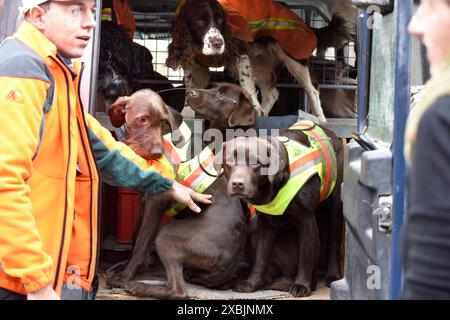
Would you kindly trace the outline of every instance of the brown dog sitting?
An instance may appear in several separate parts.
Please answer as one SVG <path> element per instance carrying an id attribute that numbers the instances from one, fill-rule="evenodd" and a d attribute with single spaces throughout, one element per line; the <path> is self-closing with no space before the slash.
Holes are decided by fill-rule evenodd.
<path id="1" fill-rule="evenodd" d="M 343 147 L 340 141 L 333 133 L 308 121 L 298 123 L 281 134 L 280 138 L 274 137 L 240 137 L 224 143 L 221 156 L 218 158 L 217 169 L 223 166 L 228 182 L 228 194 L 242 197 L 255 206 L 257 213 L 256 253 L 252 271 L 248 279 L 238 284 L 236 290 L 242 292 L 251 292 L 261 287 L 270 260 L 274 253 L 275 240 L 282 227 L 295 226 L 297 231 L 297 244 L 298 252 L 291 255 L 298 257 L 297 268 L 289 287 L 290 294 L 298 297 L 309 296 L 315 288 L 315 272 L 319 254 L 319 235 L 315 215 L 316 210 L 321 202 L 331 202 L 332 211 L 331 215 L 330 254 L 327 275 L 327 284 L 340 278 L 339 265 L 339 256 L 342 225 L 342 217 L 340 195 L 340 187 L 342 180 Z"/>
<path id="2" fill-rule="evenodd" d="M 135 295 L 169 299 L 187 298 L 185 280 L 185 275 L 188 281 L 210 287 L 222 287 L 233 284 L 242 262 L 247 238 L 248 210 L 243 210 L 239 198 L 226 196 L 226 180 L 224 176 L 215 179 L 205 192 L 213 195 L 213 204 L 202 208 L 202 214 L 197 214 L 184 209 L 180 214 L 189 218 L 173 221 L 163 226 L 155 239 L 162 215 L 174 205 L 166 195 L 145 195 L 145 207 L 140 216 L 131 258 L 123 271 L 111 275 L 108 279 L 108 285 L 115 287 L 123 287 Z M 117 127 L 125 125 L 129 135 L 125 141 L 140 155 L 147 158 L 160 157 L 164 152 L 163 133 L 173 131 L 183 125 L 180 115 L 169 108 L 156 93 L 150 90 L 141 90 L 128 97 L 119 98 L 110 108 L 109 112 L 112 124 Z M 154 238 L 157 252 L 166 270 L 167 286 L 155 286 L 131 281 L 141 267 L 145 264 Z M 202 158 L 205 151 L 212 155 L 206 148 L 191 164 L 197 164 L 197 169 L 190 175 L 180 182 L 184 184 L 190 179 L 195 183 L 202 176 L 216 175 L 212 159 L 206 166 Z M 185 143 L 190 139 L 181 135 Z M 199 170 L 200 176 L 193 176 Z M 204 166 L 198 166 L 200 162 Z"/>

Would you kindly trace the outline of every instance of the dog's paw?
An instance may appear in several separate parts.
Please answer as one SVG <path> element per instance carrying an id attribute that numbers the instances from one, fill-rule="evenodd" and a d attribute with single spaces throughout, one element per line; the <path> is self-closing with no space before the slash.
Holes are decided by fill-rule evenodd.
<path id="1" fill-rule="evenodd" d="M 307 286 L 299 284 L 294 284 L 290 287 L 289 292 L 290 294 L 295 297 L 306 297 L 311 296 L 311 290 Z"/>
<path id="2" fill-rule="evenodd" d="M 330 287 L 331 283 L 335 281 L 339 280 L 342 278 L 337 274 L 327 274 L 325 282 L 326 287 Z"/>
<path id="3" fill-rule="evenodd" d="M 244 293 L 254 292 L 256 290 L 257 286 L 247 281 L 243 281 L 241 282 L 240 282 L 235 286 L 234 291 Z"/>
<path id="4" fill-rule="evenodd" d="M 127 281 L 126 283 L 125 281 L 123 288 L 130 294 L 134 296 L 148 296 L 148 293 L 147 293 L 149 286 L 150 285 L 142 283 L 135 281 Z"/>
<path id="5" fill-rule="evenodd" d="M 107 282 L 106 283 L 109 288 L 125 288 L 126 284 L 131 278 L 126 276 L 121 272 L 117 273 L 115 273 L 111 276 L 107 278 Z"/>

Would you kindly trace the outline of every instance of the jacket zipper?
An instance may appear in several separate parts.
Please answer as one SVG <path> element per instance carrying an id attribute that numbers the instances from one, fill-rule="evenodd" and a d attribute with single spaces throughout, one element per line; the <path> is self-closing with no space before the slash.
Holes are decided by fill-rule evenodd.
<path id="1" fill-rule="evenodd" d="M 80 106 L 83 123 L 87 137 L 87 143 L 89 147 L 89 151 L 93 160 L 98 178 L 99 181 L 97 185 L 98 192 L 97 193 L 97 230 L 97 246 L 95 254 L 95 261 L 94 274 L 98 269 L 98 265 L 100 249 L 100 236 L 101 214 L 100 206 L 101 202 L 100 185 L 100 173 L 95 157 L 92 147 L 84 114 L 84 110 L 82 102 L 80 98 L 80 88 L 82 82 L 78 81 L 78 102 Z M 90 197 L 91 203 L 90 210 L 90 225 L 91 227 L 90 234 L 92 240 L 94 232 L 93 229 L 93 214 L 92 210 L 93 196 L 93 187 L 92 187 Z M 93 258 L 93 240 L 91 243 L 91 252 L 88 267 L 87 279 L 89 279 L 91 275 L 91 266 Z M 84 63 L 82 63 L 79 79 L 81 79 L 82 74 L 84 70 Z M 92 185 L 92 172 L 90 164 L 88 167 Z M 85 153 L 87 154 L 86 146 L 84 140 L 82 140 Z"/>
<path id="2" fill-rule="evenodd" d="M 66 193 L 65 201 L 64 220 L 63 225 L 62 236 L 56 271 L 53 287 L 56 290 L 57 285 L 59 282 L 62 255 L 64 248 L 65 237 L 67 218 L 67 202 L 68 180 L 68 176 L 71 154 L 71 147 L 70 124 L 70 104 L 69 87 L 69 83 L 65 68 L 65 67 L 61 65 L 59 61 L 55 57 L 50 56 L 51 60 L 52 58 L 62 70 L 65 78 L 67 91 L 68 113 L 68 136 L 69 150 L 67 166 L 66 171 L 66 178 L 65 195 Z"/>

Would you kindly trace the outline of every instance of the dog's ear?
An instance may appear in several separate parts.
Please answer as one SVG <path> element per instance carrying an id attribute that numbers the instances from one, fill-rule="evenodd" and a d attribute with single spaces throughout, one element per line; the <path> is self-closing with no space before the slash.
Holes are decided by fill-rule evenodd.
<path id="1" fill-rule="evenodd" d="M 108 108 L 108 113 L 111 123 L 113 126 L 118 128 L 122 126 L 125 122 L 125 116 L 126 112 L 127 104 L 130 98 L 127 96 L 123 96 L 125 97 L 120 97 L 109 107 Z"/>
<path id="2" fill-rule="evenodd" d="M 182 119 L 181 115 L 172 108 L 164 103 L 163 106 L 164 112 L 168 115 L 169 130 L 171 134 L 172 144 L 176 145 L 183 142 L 183 135 L 181 134 L 176 134 L 176 131 L 179 127 L 176 120 L 175 121 L 175 116 L 178 120 Z"/>
<path id="3" fill-rule="evenodd" d="M 220 31 L 224 39 L 225 52 L 224 53 L 224 59 L 225 65 L 231 65 L 235 64 L 237 59 L 239 55 L 239 49 L 237 45 L 241 41 L 235 41 L 232 36 L 230 29 L 228 28 L 229 22 L 233 25 L 240 26 L 247 26 L 248 22 L 243 19 L 242 15 L 238 15 L 230 13 L 229 17 L 220 4 L 219 3 L 219 7 L 222 12 L 222 16 L 223 20 L 222 25 L 223 26 Z M 231 21 L 231 19 L 237 19 L 237 21 Z M 243 48 L 241 44 L 241 50 Z"/>
<path id="4" fill-rule="evenodd" d="M 275 174 L 268 175 L 268 179 L 272 186 L 275 187 L 282 185 L 289 179 L 290 173 L 288 169 L 290 167 L 286 165 L 286 161 L 282 159 L 278 160 L 280 161 L 279 166 L 280 170 Z"/>
<path id="5" fill-rule="evenodd" d="M 270 161 L 271 165 L 275 165 L 274 172 L 269 172 L 268 179 L 273 188 L 278 189 L 288 181 L 290 176 L 289 163 L 288 157 L 287 153 L 284 148 L 281 144 L 276 138 L 268 137 L 268 141 L 270 144 L 270 152 L 268 160 Z"/>
<path id="6" fill-rule="evenodd" d="M 192 51 L 192 47 L 190 44 L 192 41 L 192 37 L 188 28 L 185 22 L 186 18 L 183 18 L 184 12 L 183 7 L 179 13 L 175 16 L 171 33 L 172 37 L 172 41 L 168 47 L 168 56 L 166 60 L 166 65 L 174 70 L 176 70 L 183 65 L 183 64 L 191 55 Z"/>
<path id="7" fill-rule="evenodd" d="M 239 102 L 235 106 L 235 108 L 228 119 L 228 124 L 231 128 L 238 127 L 243 127 L 254 126 L 256 119 L 256 111 L 251 101 L 251 98 L 248 93 L 244 92 L 241 95 Z"/>
<path id="8" fill-rule="evenodd" d="M 218 174 L 219 174 L 221 170 L 224 163 L 224 156 L 226 148 L 226 142 L 225 142 L 223 143 L 222 143 L 221 147 L 216 154 L 214 161 L 214 168 Z"/>

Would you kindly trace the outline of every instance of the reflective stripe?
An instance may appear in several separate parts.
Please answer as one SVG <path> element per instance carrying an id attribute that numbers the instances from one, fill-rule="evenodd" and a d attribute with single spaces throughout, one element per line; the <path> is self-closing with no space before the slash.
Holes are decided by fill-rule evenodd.
<path id="1" fill-rule="evenodd" d="M 295 163 L 290 164 L 290 172 L 291 170 L 290 177 L 292 178 L 301 173 L 302 170 L 305 170 L 310 168 L 310 167 L 320 163 L 320 154 L 319 150 L 314 152 L 310 153 L 305 156 L 298 159 L 294 162 Z"/>
<path id="2" fill-rule="evenodd" d="M 104 8 L 103 10 L 102 8 L 101 21 L 112 21 L 112 8 Z"/>
<path id="3" fill-rule="evenodd" d="M 204 168 L 209 167 L 213 162 L 215 157 L 214 155 L 209 148 L 206 148 L 194 161 L 194 163 L 197 159 L 198 163 L 193 169 L 191 164 L 190 167 L 191 171 L 192 170 L 188 176 L 183 180 L 184 181 L 179 182 L 185 186 L 191 187 L 195 190 L 195 186 L 199 184 L 202 181 L 197 179 L 205 176 L 209 176 L 205 173 L 204 174 L 203 168 L 199 165 L 201 164 Z M 206 159 L 202 160 L 198 158 L 203 154 L 207 154 Z"/>
<path id="4" fill-rule="evenodd" d="M 265 18 L 267 19 L 253 20 L 249 20 L 248 22 L 250 26 L 253 33 L 257 32 L 261 30 L 287 30 L 304 31 L 304 27 L 295 19 L 278 18 Z"/>
<path id="5" fill-rule="evenodd" d="M 206 147 L 201 153 L 194 158 L 180 165 L 177 176 L 177 181 L 185 186 L 189 187 L 197 192 L 202 193 L 215 182 L 220 174 L 214 169 L 214 162 L 215 156 L 210 147 Z M 179 203 L 178 203 L 165 214 L 172 216 L 175 215 L 187 206 Z"/>
<path id="6" fill-rule="evenodd" d="M 177 167 L 183 162 L 187 161 L 189 157 L 188 153 L 190 145 L 190 141 L 192 133 L 188 125 L 183 121 L 179 128 L 176 130 L 182 135 L 184 144 L 180 147 L 173 144 L 172 139 L 172 133 L 169 133 L 163 136 L 164 145 L 165 151 L 164 149 L 164 154 L 169 160 L 171 162 Z"/>
<path id="7" fill-rule="evenodd" d="M 325 199 L 330 195 L 334 188 L 337 178 L 336 159 L 333 147 L 331 143 L 330 139 L 326 133 L 318 126 L 314 123 L 310 121 L 300 121 L 289 128 L 290 130 L 299 129 L 309 137 L 311 142 L 319 144 L 318 150 L 322 153 L 322 157 L 324 161 L 325 168 L 321 170 L 323 177 L 321 176 L 322 183 L 321 190 L 321 201 Z"/>
<path id="8" fill-rule="evenodd" d="M 167 134 L 163 137 L 165 149 L 164 154 L 169 161 L 176 166 L 176 180 L 185 186 L 189 187 L 197 192 L 202 193 L 210 186 L 213 184 L 219 175 L 214 168 L 214 162 L 215 156 L 212 151 L 212 147 L 207 147 L 199 154 L 195 157 L 189 160 L 190 142 L 192 133 L 188 125 L 184 121 L 177 130 L 183 137 L 183 146 L 175 146 L 172 141 L 172 134 Z M 184 204 L 177 204 L 166 213 L 171 216 L 175 215 L 186 207 Z"/>

